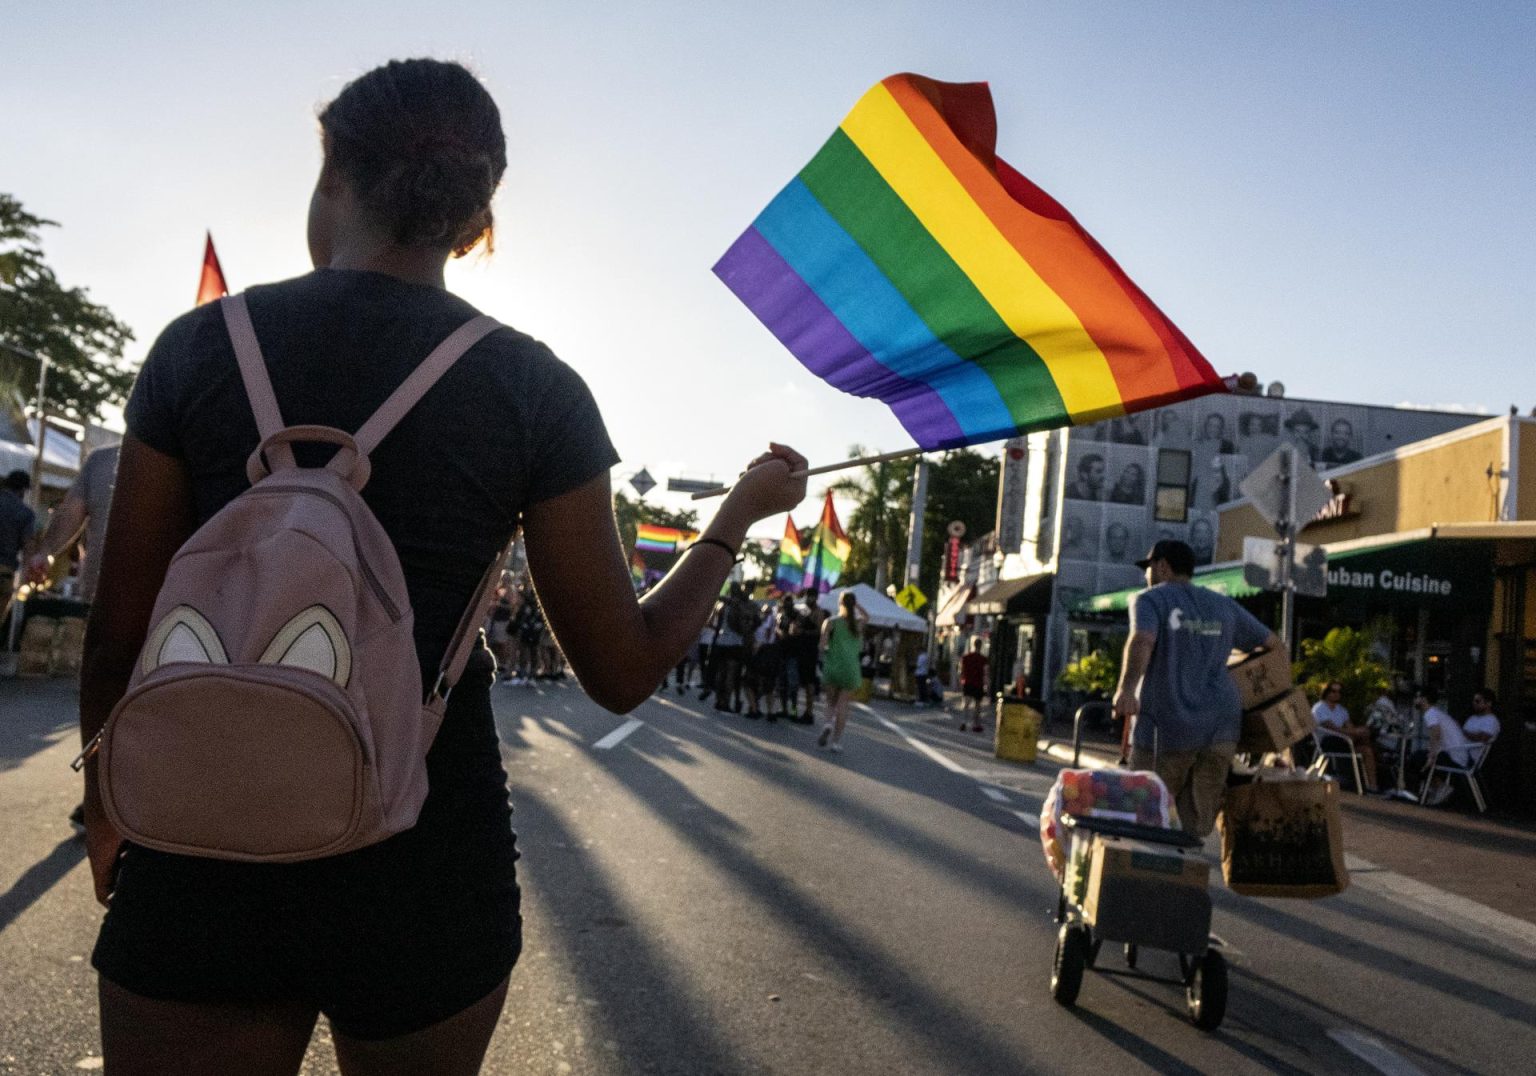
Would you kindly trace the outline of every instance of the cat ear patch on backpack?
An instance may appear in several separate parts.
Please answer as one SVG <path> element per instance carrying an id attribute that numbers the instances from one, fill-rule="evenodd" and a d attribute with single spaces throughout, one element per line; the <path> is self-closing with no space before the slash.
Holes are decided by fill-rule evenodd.
<path id="1" fill-rule="evenodd" d="M 332 613 L 322 605 L 314 605 L 299 613 L 280 630 L 261 656 L 260 663 L 308 669 L 335 682 L 338 686 L 345 687 L 350 677 L 351 655 L 345 633 Z"/>
<path id="2" fill-rule="evenodd" d="M 143 650 L 143 670 L 146 674 L 161 666 L 176 663 L 228 664 L 227 656 L 218 635 L 206 618 L 189 606 L 181 605 L 176 607 L 163 619 L 150 636 Z"/>

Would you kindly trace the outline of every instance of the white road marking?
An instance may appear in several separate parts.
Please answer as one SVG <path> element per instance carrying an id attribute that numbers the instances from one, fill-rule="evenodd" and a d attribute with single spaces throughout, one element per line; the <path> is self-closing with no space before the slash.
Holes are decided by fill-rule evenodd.
<path id="1" fill-rule="evenodd" d="M 952 772 L 974 779 L 975 775 L 945 755 L 907 733 L 896 724 L 878 713 L 865 704 L 857 703 L 857 708 L 875 719 L 902 738 L 912 746 Z"/>
<path id="2" fill-rule="evenodd" d="M 1425 1076 L 1424 1071 L 1402 1057 L 1375 1038 L 1350 1029 L 1330 1029 L 1327 1036 L 1355 1056 L 1387 1076 Z"/>
<path id="3" fill-rule="evenodd" d="M 1536 960 L 1536 925 L 1513 916 L 1384 868 L 1351 854 L 1346 854 L 1346 865 L 1350 872 L 1352 885 L 1411 908 L 1441 923 L 1480 938 L 1495 940 L 1523 956 Z"/>
<path id="4" fill-rule="evenodd" d="M 613 748 L 638 729 L 644 726 L 644 721 L 632 718 L 592 745 L 594 750 L 607 750 Z"/>
<path id="5" fill-rule="evenodd" d="M 676 710 L 694 717 L 699 717 L 703 716 L 701 712 L 685 706 L 665 697 L 657 695 L 652 697 L 650 701 L 661 705 L 664 707 Z"/>
<path id="6" fill-rule="evenodd" d="M 993 800 L 1000 803 L 1006 803 L 1010 802 L 1009 797 L 1000 789 L 983 784 L 980 788 L 981 792 Z"/>
<path id="7" fill-rule="evenodd" d="M 1039 818 L 1038 814 L 1031 814 L 1027 812 L 1019 810 L 1013 810 L 1012 813 L 1027 825 L 1037 830 L 1039 826 Z"/>

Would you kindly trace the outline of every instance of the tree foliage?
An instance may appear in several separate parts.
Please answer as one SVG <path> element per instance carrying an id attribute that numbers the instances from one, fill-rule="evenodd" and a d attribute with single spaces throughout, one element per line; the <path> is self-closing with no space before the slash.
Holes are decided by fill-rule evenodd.
<path id="1" fill-rule="evenodd" d="M 91 302 L 85 289 L 63 286 L 44 259 L 40 230 L 57 224 L 26 212 L 17 198 L 0 192 L 0 340 L 50 359 L 46 396 L 48 411 L 79 421 L 98 417 L 104 405 L 122 403 L 133 384 L 134 372 L 123 360 L 123 349 L 134 334 L 102 305 Z M 0 376 L 29 395 L 38 373 L 30 364 L 12 355 L 1 361 Z"/>
<path id="2" fill-rule="evenodd" d="M 633 548 L 638 524 L 643 523 L 686 530 L 695 530 L 698 526 L 698 512 L 692 509 L 675 511 L 648 504 L 638 499 L 630 498 L 620 491 L 614 491 L 614 511 L 623 547 L 628 551 Z"/>
<path id="3" fill-rule="evenodd" d="M 1092 652 L 1069 664 L 1059 677 L 1059 682 L 1063 687 L 1092 695 L 1107 696 L 1113 692 L 1118 682 L 1119 672 L 1119 662 L 1111 651 L 1101 649 Z"/>
<path id="4" fill-rule="evenodd" d="M 1371 633 L 1347 627 L 1335 627 L 1321 639 L 1307 639 L 1300 642 L 1300 659 L 1293 667 L 1294 680 L 1313 699 L 1320 699 L 1324 688 L 1329 682 L 1338 681 L 1343 689 L 1341 701 L 1355 722 L 1361 721 L 1372 702 L 1391 687 L 1390 670 L 1375 656 L 1374 639 Z"/>
<path id="5" fill-rule="evenodd" d="M 842 581 L 876 584 L 879 565 L 884 564 L 884 582 L 900 584 L 904 577 L 916 464 L 915 458 L 866 466 L 830 485 L 833 495 L 855 500 L 855 507 L 844 524 L 853 548 Z M 956 449 L 929 458 L 929 476 L 923 530 L 919 586 L 931 598 L 937 594 L 948 523 L 957 520 L 965 524 L 968 534 L 975 535 L 990 530 L 994 519 L 1000 463 L 995 457 L 966 449 Z M 861 445 L 850 448 L 850 458 L 866 454 Z"/>

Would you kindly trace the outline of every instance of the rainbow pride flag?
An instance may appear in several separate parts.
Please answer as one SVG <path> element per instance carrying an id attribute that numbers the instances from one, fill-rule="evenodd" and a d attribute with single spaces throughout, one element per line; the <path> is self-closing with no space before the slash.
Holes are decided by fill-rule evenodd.
<path id="1" fill-rule="evenodd" d="M 802 586 L 814 589 L 819 594 L 827 593 L 836 585 L 851 550 L 851 545 L 838 520 L 829 490 L 825 497 L 822 515 L 813 536 L 810 549 L 806 555 Z"/>
<path id="2" fill-rule="evenodd" d="M 638 549 L 631 553 L 630 566 L 630 571 L 633 585 L 638 589 L 645 584 L 646 567 Z"/>
<path id="3" fill-rule="evenodd" d="M 1195 348 L 1061 205 L 995 155 L 996 117 L 986 83 L 951 84 L 903 73 L 885 79 L 866 93 L 810 163 L 782 190 L 713 268 L 716 274 L 808 369 L 842 391 L 884 400 L 921 448 L 928 450 L 988 442 L 1033 430 L 1094 422 L 1224 389 L 1223 382 Z"/>
<path id="4" fill-rule="evenodd" d="M 785 533 L 779 544 L 779 559 L 773 580 L 773 587 L 781 592 L 790 592 L 798 590 L 803 585 L 804 575 L 804 552 L 801 547 L 798 530 L 793 523 L 792 516 L 788 516 L 786 520 Z"/>
<path id="5" fill-rule="evenodd" d="M 690 531 L 644 523 L 638 524 L 634 549 L 651 552 L 668 553 L 675 553 L 698 537 L 698 532 Z"/>

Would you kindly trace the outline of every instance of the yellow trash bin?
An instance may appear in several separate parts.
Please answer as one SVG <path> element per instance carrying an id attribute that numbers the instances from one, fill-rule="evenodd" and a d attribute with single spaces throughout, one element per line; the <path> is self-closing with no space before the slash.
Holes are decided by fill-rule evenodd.
<path id="1" fill-rule="evenodd" d="M 996 699 L 995 756 L 1000 759 L 1025 763 L 1035 763 L 1041 718 L 1040 712 L 1021 698 L 1007 693 L 999 693 Z"/>

